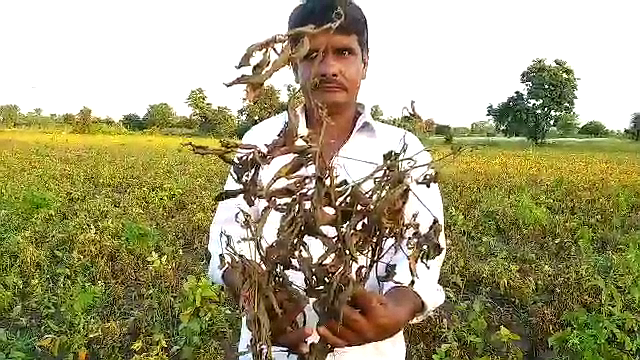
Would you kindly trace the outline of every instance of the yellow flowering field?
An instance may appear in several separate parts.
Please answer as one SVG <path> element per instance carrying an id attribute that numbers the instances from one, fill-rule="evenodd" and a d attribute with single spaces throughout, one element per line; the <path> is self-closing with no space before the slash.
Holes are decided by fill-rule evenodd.
<path id="1" fill-rule="evenodd" d="M 0 359 L 223 359 L 236 341 L 238 324 L 232 304 L 204 276 L 208 259 L 206 249 L 208 230 L 216 206 L 214 198 L 226 178 L 227 167 L 219 161 L 194 155 L 179 145 L 187 138 L 140 135 L 82 135 L 0 131 Z M 534 148 L 522 144 L 492 143 L 443 162 L 441 185 L 446 211 L 445 229 L 449 245 L 441 282 L 447 291 L 447 301 L 430 319 L 407 329 L 409 359 L 477 359 L 520 358 L 635 359 L 640 351 L 640 145 L 609 139 L 597 142 L 551 144 Z M 433 149 L 436 156 L 447 153 L 448 148 L 437 144 Z M 216 143 L 210 139 L 197 139 L 196 143 Z"/>

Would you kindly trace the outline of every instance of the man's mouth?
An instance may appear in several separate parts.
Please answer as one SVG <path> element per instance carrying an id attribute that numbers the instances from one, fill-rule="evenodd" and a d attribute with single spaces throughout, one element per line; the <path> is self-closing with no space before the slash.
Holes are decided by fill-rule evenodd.
<path id="1" fill-rule="evenodd" d="M 331 92 L 346 91 L 345 88 L 339 85 L 335 84 L 320 84 L 317 88 L 317 90 L 329 92 Z"/>

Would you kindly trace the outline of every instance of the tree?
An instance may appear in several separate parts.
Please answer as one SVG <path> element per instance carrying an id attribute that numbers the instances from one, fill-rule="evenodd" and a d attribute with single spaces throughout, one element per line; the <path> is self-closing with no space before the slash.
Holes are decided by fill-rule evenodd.
<path id="1" fill-rule="evenodd" d="M 75 118 L 75 121 L 73 125 L 73 132 L 80 133 L 87 133 L 90 131 L 90 127 L 93 122 L 92 111 L 91 109 L 85 106 L 79 112 Z"/>
<path id="2" fill-rule="evenodd" d="M 451 126 L 447 125 L 440 124 L 436 124 L 435 129 L 435 133 L 436 135 L 447 136 L 447 135 L 452 133 L 452 131 Z"/>
<path id="3" fill-rule="evenodd" d="M 602 137 L 607 135 L 607 130 L 605 125 L 598 121 L 594 121 L 588 122 L 579 129 L 579 134 L 592 136 L 595 137 Z"/>
<path id="4" fill-rule="evenodd" d="M 204 92 L 203 88 L 198 88 L 191 91 L 186 100 L 186 104 L 191 108 L 192 112 L 190 117 L 195 124 L 196 129 L 202 124 L 209 121 L 212 109 L 212 104 L 207 102 L 207 97 Z"/>
<path id="5" fill-rule="evenodd" d="M 516 91 L 514 95 L 510 96 L 505 102 L 501 103 L 495 108 L 490 104 L 487 109 L 487 116 L 492 116 L 495 127 L 495 130 L 509 137 L 514 136 L 526 136 L 528 131 L 528 123 L 527 123 L 531 110 L 523 93 Z"/>
<path id="6" fill-rule="evenodd" d="M 454 135 L 457 136 L 465 136 L 469 134 L 471 130 L 467 127 L 454 127 L 452 130 Z"/>
<path id="7" fill-rule="evenodd" d="M 14 127 L 18 121 L 20 114 L 20 109 L 17 105 L 13 104 L 5 105 L 0 106 L 0 116 L 1 124 L 9 128 Z"/>
<path id="8" fill-rule="evenodd" d="M 237 134 L 237 119 L 228 107 L 219 107 L 212 109 L 209 115 L 209 120 L 201 125 L 201 131 L 217 138 L 234 138 Z"/>
<path id="9" fill-rule="evenodd" d="M 71 125 L 75 124 L 76 120 L 76 116 L 75 115 L 70 113 L 66 113 L 61 116 L 61 119 L 62 123 Z"/>
<path id="10" fill-rule="evenodd" d="M 245 97 L 245 104 L 238 112 L 238 118 L 240 119 L 239 132 L 240 137 L 251 127 L 266 119 L 270 118 L 278 114 L 287 110 L 287 103 L 280 100 L 280 91 L 272 85 L 266 85 L 262 90 L 255 98 L 252 102 L 247 102 Z"/>
<path id="11" fill-rule="evenodd" d="M 190 129 L 198 129 L 200 123 L 199 119 L 193 116 L 176 116 L 175 121 L 175 126 L 179 128 Z"/>
<path id="12" fill-rule="evenodd" d="M 161 103 L 157 104 L 149 105 L 149 106 L 145 115 L 143 116 L 143 120 L 146 124 L 146 128 L 154 128 L 158 129 L 167 128 L 172 127 L 175 116 L 175 113 L 171 106 L 166 103 Z"/>
<path id="13" fill-rule="evenodd" d="M 106 116 L 108 117 L 98 119 L 98 122 L 109 126 L 114 126 L 116 123 L 114 119 L 109 116 Z"/>
<path id="14" fill-rule="evenodd" d="M 203 132 L 219 138 L 224 138 L 235 137 L 236 134 L 237 120 L 227 107 L 218 107 L 214 109 L 211 103 L 207 102 L 207 98 L 202 87 L 191 91 L 186 101 L 188 105 L 192 110 L 189 123 L 184 124 L 191 128 L 198 128 Z"/>
<path id="15" fill-rule="evenodd" d="M 574 114 L 578 78 L 565 61 L 557 59 L 551 64 L 547 64 L 545 59 L 535 59 L 521 75 L 520 80 L 525 89 L 524 93 L 518 91 L 504 102 L 495 107 L 489 105 L 487 109 L 487 115 L 492 117 L 497 130 L 508 136 L 516 135 L 523 132 L 526 137 L 537 144 L 544 140 L 550 128 L 556 126 L 562 114 Z"/>
<path id="16" fill-rule="evenodd" d="M 560 114 L 557 121 L 556 126 L 557 131 L 558 129 L 558 134 L 563 137 L 568 137 L 575 136 L 578 132 L 580 128 L 579 123 L 578 117 L 574 114 Z"/>
<path id="17" fill-rule="evenodd" d="M 493 134 L 495 134 L 495 129 L 494 125 L 492 125 L 490 121 L 479 121 L 471 124 L 471 126 L 470 130 L 471 134 L 478 135 L 487 136 Z"/>
<path id="18" fill-rule="evenodd" d="M 370 114 L 372 119 L 376 121 L 382 121 L 383 119 L 384 114 L 380 106 L 378 105 L 374 105 L 371 107 Z"/>
<path id="19" fill-rule="evenodd" d="M 637 112 L 633 114 L 632 115 L 628 131 L 633 137 L 636 141 L 640 141 L 640 112 Z"/>
<path id="20" fill-rule="evenodd" d="M 121 122 L 123 126 L 127 129 L 131 131 L 140 131 L 146 129 L 146 125 L 139 115 L 134 113 L 129 113 L 131 114 L 124 115 L 122 118 Z"/>
<path id="21" fill-rule="evenodd" d="M 35 108 L 33 111 L 36 116 L 40 117 L 42 115 L 42 111 L 44 111 L 40 108 Z"/>

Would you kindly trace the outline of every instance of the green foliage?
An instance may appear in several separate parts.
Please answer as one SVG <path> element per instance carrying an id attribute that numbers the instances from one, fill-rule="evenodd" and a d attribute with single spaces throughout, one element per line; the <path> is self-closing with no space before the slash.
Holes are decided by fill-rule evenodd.
<path id="1" fill-rule="evenodd" d="M 74 114 L 68 113 L 66 113 L 62 115 L 61 119 L 64 124 L 68 124 L 71 125 L 75 124 L 76 120 L 76 116 Z"/>
<path id="2" fill-rule="evenodd" d="M 379 121 L 383 121 L 384 114 L 382 110 L 379 105 L 374 105 L 371 107 L 370 114 L 371 118 L 374 120 Z"/>
<path id="3" fill-rule="evenodd" d="M 471 132 L 470 128 L 466 127 L 453 127 L 452 130 L 454 136 L 467 136 Z"/>
<path id="4" fill-rule="evenodd" d="M 20 108 L 16 104 L 12 105 L 4 105 L 0 106 L 0 124 L 6 127 L 11 128 L 15 126 L 18 121 L 20 113 Z"/>
<path id="5" fill-rule="evenodd" d="M 559 135 L 563 137 L 571 137 L 576 135 L 580 129 L 578 116 L 572 113 L 570 114 L 563 113 L 558 115 L 557 122 L 555 125 Z"/>
<path id="6" fill-rule="evenodd" d="M 238 112 L 239 123 L 238 130 L 238 136 L 241 137 L 253 126 L 260 122 L 287 110 L 287 103 L 280 100 L 280 91 L 272 85 L 266 85 L 255 99 L 250 103 L 245 100 L 245 104 Z"/>
<path id="7" fill-rule="evenodd" d="M 527 136 L 529 129 L 529 120 L 532 116 L 532 112 L 524 94 L 518 91 L 516 91 L 514 95 L 509 97 L 506 102 L 500 103 L 496 109 L 490 104 L 487 110 L 487 115 L 492 117 L 495 125 L 496 131 L 500 132 L 507 136 Z"/>
<path id="8" fill-rule="evenodd" d="M 495 135 L 496 130 L 494 126 L 488 121 L 479 121 L 471 124 L 470 131 L 471 134 L 476 135 L 486 136 Z"/>
<path id="9" fill-rule="evenodd" d="M 629 127 L 627 132 L 633 137 L 635 141 L 640 141 L 640 112 L 639 112 L 632 114 Z"/>
<path id="10" fill-rule="evenodd" d="M 551 64 L 547 64 L 545 59 L 535 59 L 529 67 L 521 74 L 520 81 L 525 86 L 525 92 L 516 91 L 514 95 L 496 107 L 490 104 L 487 109 L 487 115 L 492 117 L 497 130 L 508 136 L 525 136 L 537 144 L 544 141 L 550 128 L 558 123 L 561 115 L 572 115 L 574 110 L 578 80 L 575 76 L 574 72 L 565 61 L 557 59 Z"/>
<path id="11" fill-rule="evenodd" d="M 435 129 L 435 133 L 436 135 L 445 136 L 450 133 L 452 133 L 452 129 L 451 126 L 447 125 L 440 124 L 436 124 Z"/>
<path id="12" fill-rule="evenodd" d="M 82 134 L 90 132 L 90 126 L 94 123 L 94 119 L 92 116 L 92 110 L 85 106 L 80 111 L 76 116 L 73 125 L 73 132 Z"/>
<path id="13" fill-rule="evenodd" d="M 199 128 L 201 132 L 212 135 L 217 138 L 233 138 L 236 134 L 237 121 L 228 107 L 218 107 L 214 109 L 211 103 L 207 103 L 207 98 L 202 88 L 198 88 L 190 92 L 186 102 L 192 110 L 191 116 L 190 116 L 192 128 Z"/>
<path id="14" fill-rule="evenodd" d="M 143 117 L 143 121 L 148 129 L 159 129 L 172 127 L 174 119 L 176 115 L 172 107 L 166 103 L 161 103 L 157 104 L 149 105 L 146 113 Z"/>
<path id="15" fill-rule="evenodd" d="M 131 114 L 124 115 L 122 118 L 121 122 L 124 127 L 129 130 L 134 131 L 140 131 L 146 129 L 146 124 L 139 115 L 138 115 L 134 113 L 129 113 Z"/>
<path id="16" fill-rule="evenodd" d="M 217 138 L 235 138 L 237 129 L 237 120 L 228 107 L 220 106 L 210 110 L 210 121 L 206 122 L 201 125 L 201 131 Z"/>
<path id="17" fill-rule="evenodd" d="M 594 120 L 587 123 L 580 128 L 579 134 L 592 136 L 593 137 L 605 137 L 608 133 L 606 126 L 600 122 Z"/>

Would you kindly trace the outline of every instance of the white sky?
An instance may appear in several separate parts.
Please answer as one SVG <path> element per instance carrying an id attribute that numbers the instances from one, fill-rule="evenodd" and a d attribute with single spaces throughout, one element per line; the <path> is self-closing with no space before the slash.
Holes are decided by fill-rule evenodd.
<path id="1" fill-rule="evenodd" d="M 615 130 L 626 127 L 633 112 L 640 111 L 640 31 L 638 27 L 639 0 L 612 0 L 604 2 L 573 0 L 502 1 L 360 0 L 370 27 L 370 69 L 360 93 L 360 100 L 368 105 L 380 104 L 386 115 L 399 115 L 402 107 L 414 99 L 422 116 L 433 118 L 439 123 L 461 126 L 485 119 L 486 105 L 503 101 L 516 90 L 520 90 L 519 75 L 536 57 L 565 59 L 580 78 L 576 109 L 582 121 L 599 120 Z M 134 111 L 142 116 L 150 103 L 168 102 L 179 114 L 188 115 L 189 111 L 184 102 L 191 88 L 203 87 L 214 106 L 225 105 L 236 111 L 241 105 L 242 87 L 228 89 L 221 84 L 240 74 L 233 68 L 248 45 L 276 33 L 286 31 L 287 16 L 299 0 L 198 0 L 185 1 L 132 0 L 0 0 L 0 104 L 17 103 L 25 113 L 38 106 L 48 113 L 78 112 L 83 105 L 92 108 L 95 115 L 117 118 Z M 272 81 L 278 88 L 294 81 L 287 70 Z"/>

